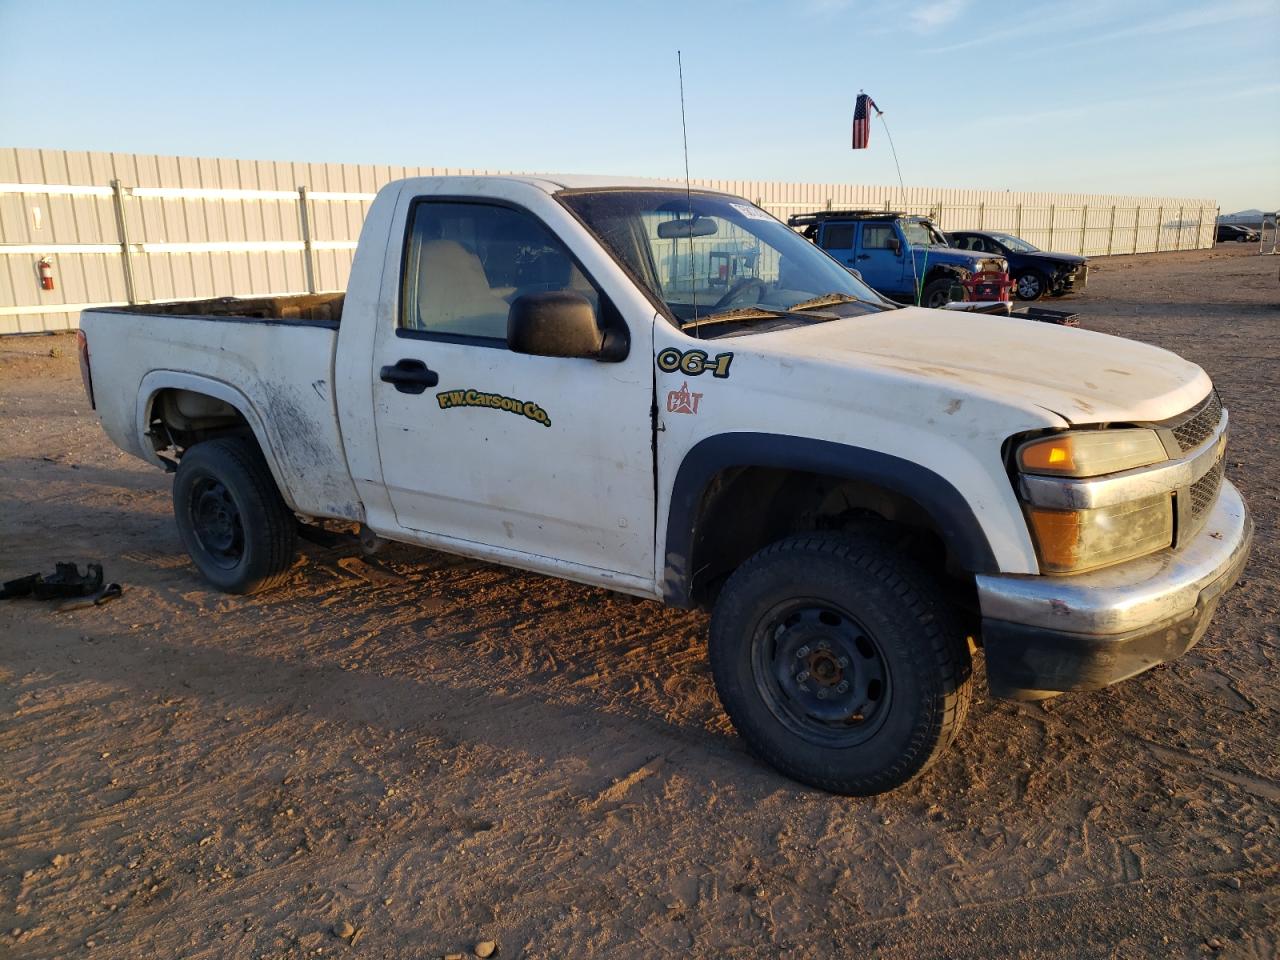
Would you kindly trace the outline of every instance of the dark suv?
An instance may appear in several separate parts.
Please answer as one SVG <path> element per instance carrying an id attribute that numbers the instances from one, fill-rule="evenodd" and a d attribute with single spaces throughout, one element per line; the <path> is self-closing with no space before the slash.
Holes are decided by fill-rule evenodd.
<path id="1" fill-rule="evenodd" d="M 982 231 L 954 231 L 949 234 L 950 242 L 958 248 L 1002 256 L 1007 260 L 1014 283 L 1014 294 L 1019 300 L 1035 301 L 1047 295 L 1058 296 L 1083 290 L 1087 282 L 1088 262 L 1086 258 L 1078 255 L 1042 251 L 1024 240 L 1005 233 Z"/>

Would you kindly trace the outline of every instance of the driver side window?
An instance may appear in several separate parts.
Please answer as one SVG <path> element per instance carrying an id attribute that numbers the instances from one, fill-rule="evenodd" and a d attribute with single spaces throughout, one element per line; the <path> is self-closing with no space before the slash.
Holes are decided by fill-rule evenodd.
<path id="1" fill-rule="evenodd" d="M 893 245 L 892 241 L 897 237 L 893 225 L 881 224 L 869 224 L 862 225 L 862 245 L 864 249 L 890 249 Z"/>
<path id="2" fill-rule="evenodd" d="M 529 293 L 566 291 L 582 294 L 598 310 L 600 295 L 558 239 L 544 225 L 526 211 L 490 204 L 423 200 L 414 207 L 405 253 L 399 331 L 456 339 L 488 341 L 493 346 L 505 345 L 510 304 L 518 297 Z"/>

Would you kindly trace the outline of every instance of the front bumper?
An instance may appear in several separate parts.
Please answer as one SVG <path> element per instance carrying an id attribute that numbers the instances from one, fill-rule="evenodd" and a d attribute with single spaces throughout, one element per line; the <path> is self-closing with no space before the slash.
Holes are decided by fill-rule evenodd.
<path id="1" fill-rule="evenodd" d="M 1184 546 L 1090 573 L 1073 576 L 979 575 L 976 580 L 982 616 L 982 634 L 989 688 L 994 696 L 1016 699 L 1040 699 L 1064 692 L 1097 689 L 1128 678 L 1182 654 L 1202 638 L 1221 595 L 1236 582 L 1247 560 L 1254 527 L 1239 491 L 1226 480 L 1200 531 Z"/>
<path id="2" fill-rule="evenodd" d="M 1061 292 L 1081 292 L 1086 289 L 1088 278 L 1088 263 L 1064 271 L 1060 274 L 1057 283 L 1057 289 Z"/>

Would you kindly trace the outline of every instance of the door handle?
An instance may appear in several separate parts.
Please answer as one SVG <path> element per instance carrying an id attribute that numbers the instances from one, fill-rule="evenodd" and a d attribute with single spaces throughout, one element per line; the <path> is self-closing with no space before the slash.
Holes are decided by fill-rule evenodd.
<path id="1" fill-rule="evenodd" d="M 396 364 L 382 366 L 379 377 L 383 382 L 392 383 L 399 392 L 411 394 L 422 394 L 427 388 L 436 386 L 440 380 L 438 374 L 428 368 L 424 362 L 414 359 L 401 359 Z"/>
<path id="2" fill-rule="evenodd" d="M 856 259 L 859 260 L 867 260 L 871 258 L 870 254 L 863 253 L 858 255 Z"/>

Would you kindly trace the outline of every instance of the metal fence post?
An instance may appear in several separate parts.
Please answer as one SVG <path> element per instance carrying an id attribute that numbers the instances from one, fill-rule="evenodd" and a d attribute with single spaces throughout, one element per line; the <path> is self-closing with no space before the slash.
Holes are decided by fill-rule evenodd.
<path id="1" fill-rule="evenodd" d="M 1178 227 L 1176 245 L 1177 243 L 1176 249 L 1181 250 L 1182 248 L 1183 218 L 1184 208 L 1179 206 L 1178 223 Z"/>
<path id="2" fill-rule="evenodd" d="M 1204 211 L 1205 209 L 1202 205 L 1199 209 L 1199 216 L 1195 244 L 1195 249 L 1199 249 L 1203 241 Z"/>
<path id="3" fill-rule="evenodd" d="M 1140 230 L 1141 206 L 1139 205 L 1135 210 L 1134 231 L 1132 249 L 1133 254 L 1137 253 L 1139 234 Z"/>
<path id="4" fill-rule="evenodd" d="M 303 244 L 303 256 L 307 293 L 316 293 L 316 287 L 313 260 L 313 247 L 309 216 L 309 207 L 306 187 L 300 184 L 297 188 L 299 200 L 299 208 L 300 226 Z"/>
<path id="5" fill-rule="evenodd" d="M 1023 207 L 1022 203 L 1018 203 L 1016 209 L 1016 216 L 1015 235 L 1021 237 L 1022 229 L 1022 219 Z"/>
<path id="6" fill-rule="evenodd" d="M 1163 206 L 1158 207 L 1156 231 L 1155 252 L 1160 252 L 1161 243 L 1163 228 Z"/>
<path id="7" fill-rule="evenodd" d="M 1111 256 L 1113 248 L 1116 206 L 1112 204 L 1110 210 L 1108 233 L 1107 255 Z"/>
<path id="8" fill-rule="evenodd" d="M 1082 213 L 1079 254 L 1083 257 L 1085 253 L 1087 224 L 1089 209 L 1088 204 L 1085 204 L 1082 209 Z"/>
<path id="9" fill-rule="evenodd" d="M 1055 205 L 1050 203 L 1049 210 L 1048 241 L 1046 245 L 1050 251 L 1053 249 L 1053 243 L 1055 216 Z"/>
<path id="10" fill-rule="evenodd" d="M 985 202 L 980 202 L 978 209 L 978 229 L 982 231 L 985 227 Z"/>
<path id="11" fill-rule="evenodd" d="M 125 189 L 118 178 L 110 181 L 119 242 L 121 249 L 121 261 L 127 302 L 131 305 L 137 303 L 131 255 L 132 254 L 128 231 L 127 219 L 124 204 Z"/>

